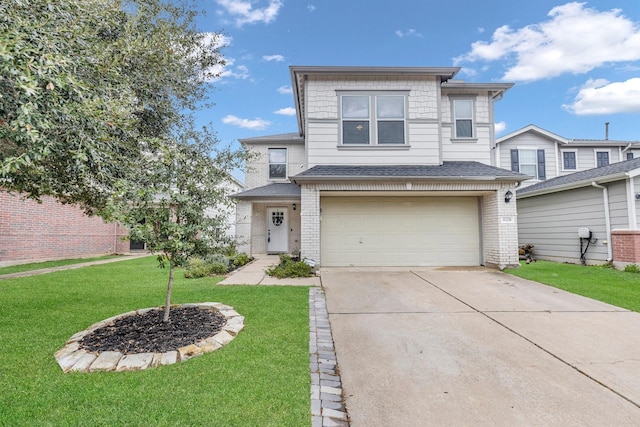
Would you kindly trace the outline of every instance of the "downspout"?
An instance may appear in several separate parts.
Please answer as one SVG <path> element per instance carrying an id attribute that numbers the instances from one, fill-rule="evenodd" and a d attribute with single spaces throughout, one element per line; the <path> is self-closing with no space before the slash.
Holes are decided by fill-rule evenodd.
<path id="1" fill-rule="evenodd" d="M 607 187 L 599 185 L 595 181 L 591 183 L 594 188 L 603 189 L 603 198 L 605 218 L 605 224 L 607 239 L 607 253 L 608 257 L 606 261 L 609 262 L 613 261 L 611 238 L 611 229 L 610 212 L 608 200 L 608 191 Z"/>

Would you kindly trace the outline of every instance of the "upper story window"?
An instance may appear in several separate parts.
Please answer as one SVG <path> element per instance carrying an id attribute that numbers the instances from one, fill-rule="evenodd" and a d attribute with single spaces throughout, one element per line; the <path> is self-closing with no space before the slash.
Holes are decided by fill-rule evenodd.
<path id="1" fill-rule="evenodd" d="M 474 138 L 474 103 L 472 99 L 453 99 L 453 110 L 455 134 L 454 135 L 455 138 Z"/>
<path id="2" fill-rule="evenodd" d="M 405 144 L 405 95 L 342 95 L 341 99 L 342 145 L 370 145 Z"/>
<path id="3" fill-rule="evenodd" d="M 510 153 L 511 155 L 511 167 L 512 171 L 522 173 L 533 177 L 533 179 L 540 180 L 545 180 L 546 178 L 545 154 L 543 149 L 512 149 Z"/>
<path id="4" fill-rule="evenodd" d="M 577 165 L 576 152 L 574 151 L 563 151 L 562 153 L 563 165 L 563 170 L 577 170 Z"/>
<path id="5" fill-rule="evenodd" d="M 634 153 L 632 152 L 627 152 L 626 155 L 626 159 L 628 160 L 632 160 L 634 157 Z"/>
<path id="6" fill-rule="evenodd" d="M 287 175 L 287 148 L 271 148 L 268 150 L 269 166 L 269 179 L 286 179 Z"/>
<path id="7" fill-rule="evenodd" d="M 606 166 L 609 165 L 609 151 L 597 151 L 595 152 L 596 162 L 596 167 Z"/>

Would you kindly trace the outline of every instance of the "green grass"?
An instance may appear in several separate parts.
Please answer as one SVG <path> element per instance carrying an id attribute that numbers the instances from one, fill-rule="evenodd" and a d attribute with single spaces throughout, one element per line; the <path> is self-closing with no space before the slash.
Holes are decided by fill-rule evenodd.
<path id="1" fill-rule="evenodd" d="M 0 275 L 29 271 L 40 269 L 50 268 L 88 262 L 116 258 L 120 255 L 107 255 L 98 257 L 88 258 L 68 259 L 62 260 L 33 263 L 4 267 L 0 268 Z"/>
<path id="2" fill-rule="evenodd" d="M 634 311 L 640 312 L 640 274 L 621 271 L 599 266 L 585 266 L 542 261 L 529 264 L 522 263 L 521 268 L 504 270 L 509 274 L 546 284 L 574 293 Z"/>
<path id="3" fill-rule="evenodd" d="M 220 278 L 184 279 L 181 271 L 177 271 L 172 303 L 213 301 L 232 305 L 245 319 L 245 329 L 228 345 L 214 352 L 178 364 L 136 372 L 75 374 L 63 374 L 53 355 L 71 335 L 100 320 L 135 309 L 163 304 L 168 271 L 157 268 L 153 256 L 0 282 L 0 297 L 3 307 L 0 324 L 0 425 L 5 426 L 176 426 L 301 426 L 310 424 L 310 401 L 308 339 L 308 287 L 283 287 L 215 286 Z"/>

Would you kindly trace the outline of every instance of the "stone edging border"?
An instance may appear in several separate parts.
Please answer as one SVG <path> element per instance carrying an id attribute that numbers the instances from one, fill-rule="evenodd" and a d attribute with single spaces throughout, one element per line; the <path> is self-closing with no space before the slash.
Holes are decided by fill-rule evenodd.
<path id="1" fill-rule="evenodd" d="M 142 353 L 125 355 L 116 351 L 106 351 L 96 355 L 79 348 L 79 343 L 82 338 L 95 330 L 123 317 L 143 313 L 163 307 L 148 308 L 132 311 L 109 318 L 92 325 L 86 329 L 73 335 L 60 350 L 55 353 L 55 357 L 59 365 L 65 373 L 72 372 L 96 372 L 141 370 L 181 362 L 200 355 L 217 350 L 231 342 L 244 327 L 244 318 L 231 307 L 222 303 L 212 302 L 180 304 L 171 307 L 193 307 L 206 308 L 217 311 L 226 317 L 227 323 L 216 335 L 204 339 L 196 343 L 182 347 L 176 350 L 163 353 Z"/>

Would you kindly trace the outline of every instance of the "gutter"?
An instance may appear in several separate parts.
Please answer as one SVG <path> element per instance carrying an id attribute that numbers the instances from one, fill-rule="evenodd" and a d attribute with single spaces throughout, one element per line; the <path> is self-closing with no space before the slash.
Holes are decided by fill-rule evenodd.
<path id="1" fill-rule="evenodd" d="M 338 181 L 342 182 L 347 181 L 402 181 L 400 182 L 409 181 L 415 182 L 430 181 L 452 181 L 456 182 L 461 181 L 482 181 L 493 182 L 497 181 L 502 182 L 516 182 L 526 180 L 526 177 L 509 177 L 487 176 L 432 176 L 428 177 L 422 176 L 386 176 L 382 175 L 380 176 L 314 176 L 290 177 L 291 181 L 296 184 L 304 183 L 325 182 Z"/>
<path id="2" fill-rule="evenodd" d="M 593 182 L 593 177 L 560 185 L 555 185 L 551 187 L 543 188 L 536 190 L 521 192 L 517 192 L 518 198 L 524 198 L 546 194 L 549 194 L 567 190 L 577 188 L 588 186 Z M 601 178 L 606 178 L 606 181 L 615 181 L 621 179 L 625 179 L 631 175 L 627 172 L 623 172 L 600 177 Z M 527 188 L 526 186 L 523 190 Z"/>
<path id="3" fill-rule="evenodd" d="M 600 185 L 594 181 L 590 184 L 595 188 L 602 189 L 603 191 L 603 199 L 605 218 L 605 223 L 607 238 L 607 256 L 608 254 L 607 262 L 611 262 L 613 259 L 612 251 L 611 234 L 611 228 L 610 213 L 609 204 L 608 191 L 607 187 Z"/>

